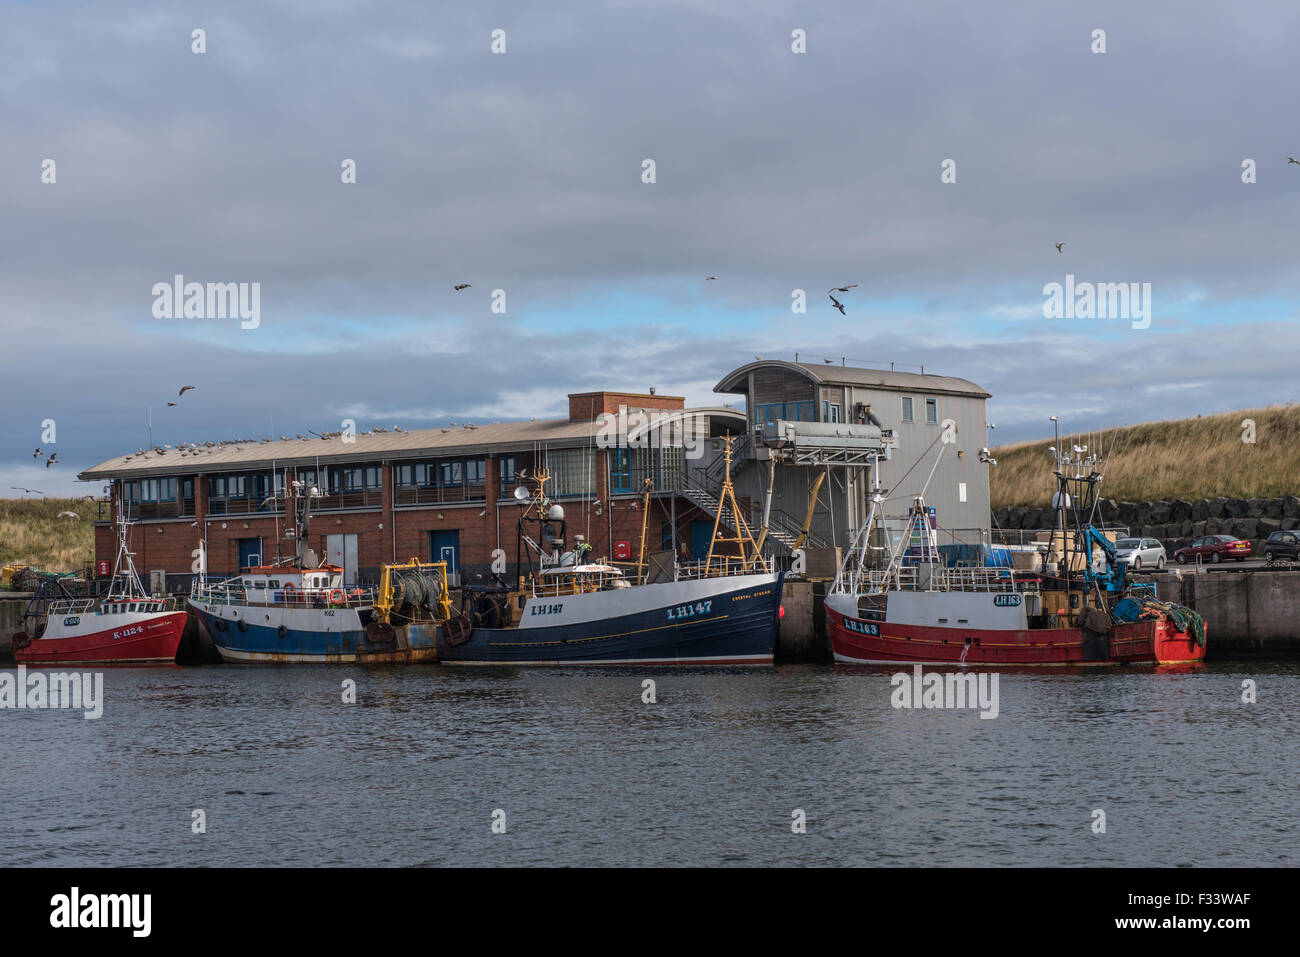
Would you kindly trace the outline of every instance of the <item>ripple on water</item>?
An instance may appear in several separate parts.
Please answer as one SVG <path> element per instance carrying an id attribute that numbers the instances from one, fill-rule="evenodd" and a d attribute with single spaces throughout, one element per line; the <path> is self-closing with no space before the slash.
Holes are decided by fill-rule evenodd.
<path id="1" fill-rule="evenodd" d="M 19 865 L 694 865 L 1287 865 L 1300 800 L 1288 776 L 1300 761 L 1300 666 L 1232 664 L 1174 676 L 1129 670 L 1101 674 L 1001 673 L 997 720 L 981 720 L 972 712 L 894 710 L 888 671 L 790 665 L 771 670 L 655 672 L 657 704 L 642 703 L 641 671 L 397 668 L 199 668 L 107 671 L 105 712 L 97 722 L 52 712 L 7 712 L 6 773 L 0 777 L 0 853 Z M 1240 681 L 1249 676 L 1266 689 L 1255 706 L 1240 703 Z M 358 704 L 341 703 L 342 679 L 357 680 Z M 1107 812 L 1107 834 L 1091 832 L 1093 809 Z M 491 832 L 495 809 L 506 811 L 506 834 Z M 205 810 L 207 833 L 191 832 L 195 809 Z M 794 810 L 806 814 L 806 834 L 792 833 Z"/>

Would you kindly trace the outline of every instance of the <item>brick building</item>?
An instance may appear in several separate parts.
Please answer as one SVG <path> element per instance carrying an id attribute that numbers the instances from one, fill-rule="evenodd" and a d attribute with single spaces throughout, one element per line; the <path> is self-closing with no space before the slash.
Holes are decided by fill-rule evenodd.
<path id="1" fill-rule="evenodd" d="M 634 560 L 642 532 L 641 492 L 644 477 L 655 481 L 645 539 L 647 552 L 676 547 L 697 552 L 707 544 L 713 516 L 679 492 L 685 472 L 700 465 L 680 444 L 628 448 L 609 443 L 601 413 L 651 411 L 687 421 L 705 437 L 745 431 L 745 413 L 727 408 L 685 409 L 683 397 L 601 391 L 569 395 L 568 418 L 408 431 L 375 430 L 350 436 L 314 437 L 145 450 L 109 460 L 80 474 L 79 479 L 109 481 L 114 515 L 121 500 L 134 521 L 131 545 L 138 569 L 150 576 L 152 588 L 187 589 L 201 542 L 206 542 L 207 572 L 212 575 L 236 574 L 240 568 L 292 556 L 296 549 L 277 496 L 287 475 L 319 488 L 307 543 L 324 560 L 343 566 L 348 581 L 373 581 L 382 563 L 409 559 L 444 560 L 463 578 L 488 573 L 494 549 L 503 549 L 513 575 L 517 518 L 522 508 L 512 495 L 523 470 L 549 469 L 548 496 L 566 509 L 570 539 L 581 534 L 599 557 L 614 557 L 629 549 Z M 116 549 L 110 522 L 96 526 L 96 559 L 112 561 Z M 721 442 L 704 441 L 714 458 Z"/>

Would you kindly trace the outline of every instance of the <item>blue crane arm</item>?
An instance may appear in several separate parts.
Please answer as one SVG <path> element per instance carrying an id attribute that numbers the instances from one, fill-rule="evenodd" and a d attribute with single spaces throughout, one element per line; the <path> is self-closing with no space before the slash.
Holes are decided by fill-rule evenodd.
<path id="1" fill-rule="evenodd" d="M 1107 571 L 1105 575 L 1095 575 L 1092 571 L 1090 559 L 1087 565 L 1086 577 L 1091 580 L 1095 578 L 1104 581 L 1107 591 L 1118 592 L 1124 591 L 1127 566 L 1123 563 L 1117 561 L 1117 553 L 1109 539 L 1093 526 L 1089 525 L 1086 530 L 1086 540 L 1088 544 L 1088 554 L 1091 555 L 1091 550 L 1094 545 L 1101 548 L 1107 560 Z"/>

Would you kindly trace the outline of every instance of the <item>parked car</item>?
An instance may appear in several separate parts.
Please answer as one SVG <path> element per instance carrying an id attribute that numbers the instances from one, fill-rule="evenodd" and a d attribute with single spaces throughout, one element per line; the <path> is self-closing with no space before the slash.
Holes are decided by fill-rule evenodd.
<path id="1" fill-rule="evenodd" d="M 1145 568 L 1165 569 L 1167 561 L 1166 550 L 1158 540 L 1151 538 L 1122 538 L 1115 543 L 1117 561 L 1128 565 L 1130 570 L 1136 571 Z"/>
<path id="2" fill-rule="evenodd" d="M 1279 530 L 1271 533 L 1264 545 L 1264 556 L 1271 561 L 1275 559 L 1284 559 L 1295 560 L 1300 559 L 1300 535 L 1293 531 Z"/>
<path id="3" fill-rule="evenodd" d="M 1252 547 L 1249 542 L 1230 535 L 1221 534 L 1205 536 L 1176 551 L 1174 557 L 1181 564 L 1200 560 L 1218 563 L 1227 558 L 1233 558 L 1241 562 L 1252 555 Z"/>

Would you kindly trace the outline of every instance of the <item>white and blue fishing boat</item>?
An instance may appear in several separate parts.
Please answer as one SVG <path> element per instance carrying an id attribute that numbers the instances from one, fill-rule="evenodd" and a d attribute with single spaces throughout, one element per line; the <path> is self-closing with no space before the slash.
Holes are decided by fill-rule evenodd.
<path id="1" fill-rule="evenodd" d="M 294 516 L 296 553 L 290 564 L 251 566 L 236 576 L 219 580 L 196 577 L 188 605 L 225 662 L 411 663 L 437 660 L 436 633 L 452 615 L 445 563 L 410 562 L 383 566 L 379 586 L 360 587 L 344 582 L 342 567 L 317 563 L 313 550 L 304 547 L 310 520 L 310 504 L 317 491 L 298 482 L 287 482 L 286 510 Z"/>

